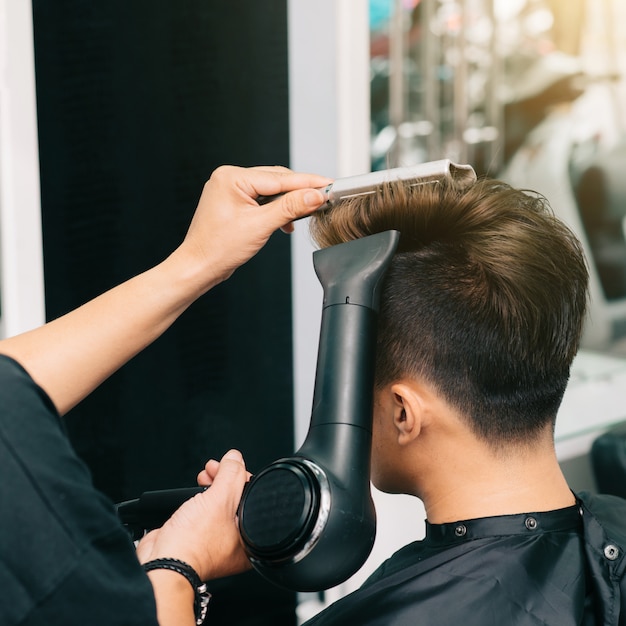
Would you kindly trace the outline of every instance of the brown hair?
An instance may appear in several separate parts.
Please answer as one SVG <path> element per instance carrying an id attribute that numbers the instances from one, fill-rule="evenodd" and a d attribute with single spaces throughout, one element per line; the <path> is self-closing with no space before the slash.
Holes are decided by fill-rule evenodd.
<path id="1" fill-rule="evenodd" d="M 543 430 L 555 417 L 569 377 L 571 363 L 577 350 L 585 316 L 588 274 L 581 246 L 570 230 L 553 215 L 545 199 L 537 194 L 517 190 L 500 181 L 484 179 L 465 189 L 448 182 L 410 187 L 403 183 L 388 184 L 380 193 L 350 200 L 311 219 L 311 235 L 322 248 L 390 229 L 401 231 L 400 245 L 384 281 L 379 322 L 376 382 L 378 388 L 409 375 L 425 378 L 468 419 L 475 433 L 497 446 L 510 441 L 524 441 Z"/>

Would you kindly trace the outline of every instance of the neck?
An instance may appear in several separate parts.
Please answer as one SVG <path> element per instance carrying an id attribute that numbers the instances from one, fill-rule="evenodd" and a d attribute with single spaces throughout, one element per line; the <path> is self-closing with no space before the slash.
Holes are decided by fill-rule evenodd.
<path id="1" fill-rule="evenodd" d="M 570 506 L 575 503 L 575 499 L 563 475 L 557 460 L 551 437 L 547 437 L 540 444 L 521 449 L 515 448 L 505 453 L 495 453 L 486 447 L 479 447 L 471 453 L 459 454 L 459 449 L 447 455 L 447 462 L 434 464 L 437 470 L 428 476 L 428 485 L 418 489 L 425 506 L 428 520 L 432 523 L 443 523 L 491 516 L 548 511 Z"/>

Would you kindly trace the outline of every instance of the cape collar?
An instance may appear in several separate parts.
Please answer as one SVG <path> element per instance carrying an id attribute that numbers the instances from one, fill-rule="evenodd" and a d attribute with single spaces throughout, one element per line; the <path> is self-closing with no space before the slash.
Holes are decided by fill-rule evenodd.
<path id="1" fill-rule="evenodd" d="M 426 536 L 424 542 L 431 545 L 447 545 L 496 536 L 523 535 L 532 535 L 539 532 L 570 531 L 582 532 L 582 511 L 580 505 L 576 504 L 566 508 L 545 512 L 528 513 L 480 518 L 442 524 L 432 524 L 426 521 Z"/>

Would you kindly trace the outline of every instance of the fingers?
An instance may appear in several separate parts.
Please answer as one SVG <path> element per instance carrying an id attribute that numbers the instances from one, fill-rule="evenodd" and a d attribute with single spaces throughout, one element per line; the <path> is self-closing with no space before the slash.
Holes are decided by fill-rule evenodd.
<path id="1" fill-rule="evenodd" d="M 234 182 L 252 198 L 260 196 L 269 196 L 301 189 L 314 189 L 324 187 L 333 181 L 326 177 L 313 174 L 294 172 L 286 168 L 276 166 L 274 167 L 229 168 L 224 172 L 217 170 L 219 174 L 231 177 Z"/>
<path id="2" fill-rule="evenodd" d="M 210 182 L 220 187 L 236 188 L 252 203 L 256 204 L 255 200 L 260 196 L 274 196 L 280 194 L 288 194 L 276 201 L 268 204 L 269 214 L 275 216 L 277 228 L 295 219 L 306 216 L 324 203 L 324 197 L 317 189 L 326 187 L 333 180 L 326 177 L 313 174 L 293 172 L 287 168 L 276 166 L 266 166 L 247 168 L 228 166 L 221 166 L 212 173 Z"/>
<path id="3" fill-rule="evenodd" d="M 238 167 L 233 166 L 220 166 L 211 173 L 210 180 L 219 185 L 236 186 L 252 199 L 261 196 L 270 196 L 299 189 L 324 187 L 330 183 L 332 179 L 320 175 L 296 172 L 281 166 Z"/>
<path id="4" fill-rule="evenodd" d="M 242 455 L 238 450 L 230 450 L 221 459 L 212 483 L 212 492 L 224 490 L 225 492 L 232 493 L 240 487 L 242 489 L 248 477 Z"/>
<path id="5" fill-rule="evenodd" d="M 242 467 L 247 479 L 250 475 L 245 469 L 245 463 L 240 452 L 236 450 L 232 450 L 223 456 L 221 463 L 215 459 L 211 459 L 205 464 L 205 468 L 197 475 L 197 483 L 201 486 L 208 486 L 212 485 L 225 460 L 227 462 L 222 470 L 226 473 L 231 472 L 238 474 L 240 470 L 238 466 L 229 465 L 229 462 L 235 461 L 238 465 Z"/>
<path id="6" fill-rule="evenodd" d="M 287 167 L 283 166 L 257 166 L 251 169 L 253 169 L 261 171 L 265 171 L 274 173 L 278 172 L 279 173 L 292 173 L 294 171 Z"/>
<path id="7" fill-rule="evenodd" d="M 256 195 L 275 195 L 281 193 L 286 194 L 263 206 L 263 211 L 272 216 L 274 221 L 273 226 L 275 230 L 279 228 L 288 233 L 294 232 L 293 221 L 308 216 L 323 205 L 327 197 L 317 188 L 324 188 L 332 181 L 330 179 L 314 175 L 296 173 L 284 168 L 267 168 L 266 172 L 270 174 L 275 178 L 263 182 L 280 185 L 279 190 L 271 193 L 260 193 Z M 263 183 L 259 180 L 259 184 Z"/>
<path id="8" fill-rule="evenodd" d="M 198 485 L 203 486 L 210 486 L 219 468 L 219 463 L 216 459 L 211 459 L 205 464 L 205 468 L 198 474 L 197 479 Z"/>
<path id="9" fill-rule="evenodd" d="M 198 475 L 197 480 L 198 484 L 202 487 L 208 487 L 212 485 L 220 469 L 221 465 L 224 460 L 229 461 L 236 461 L 242 466 L 245 473 L 245 478 L 246 482 L 251 479 L 252 474 L 246 470 L 246 466 L 240 452 L 236 450 L 232 450 L 224 455 L 221 462 L 214 459 L 209 459 L 203 469 Z M 239 467 L 236 467 L 236 473 L 239 474 Z"/>

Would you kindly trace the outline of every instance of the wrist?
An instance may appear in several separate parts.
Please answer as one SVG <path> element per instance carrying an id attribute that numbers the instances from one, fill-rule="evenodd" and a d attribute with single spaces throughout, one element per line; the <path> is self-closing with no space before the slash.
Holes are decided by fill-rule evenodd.
<path id="1" fill-rule="evenodd" d="M 142 565 L 153 585 L 159 616 L 168 614 L 168 624 L 170 615 L 176 616 L 180 624 L 184 621 L 191 623 L 189 619 L 181 620 L 182 615 L 193 616 L 194 623 L 198 626 L 204 623 L 206 616 L 211 595 L 208 591 L 206 585 L 191 566 L 184 562 L 177 559 L 166 558 L 152 560 Z"/>
<path id="2" fill-rule="evenodd" d="M 170 278 L 170 284 L 176 284 L 182 292 L 189 304 L 215 286 L 228 278 L 230 274 L 223 271 L 220 275 L 218 262 L 212 263 L 207 257 L 200 257 L 190 252 L 187 246 L 180 246 L 169 255 L 161 264 L 163 271 L 167 272 Z"/>
<path id="3" fill-rule="evenodd" d="M 188 600 L 189 606 L 193 606 L 193 602 L 195 594 L 193 588 L 186 579 L 176 572 L 168 569 L 157 569 L 145 572 L 152 583 L 155 589 L 167 588 L 170 596 L 175 595 L 185 601 Z"/>

